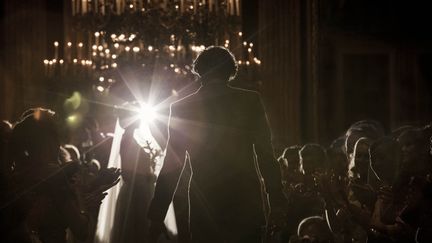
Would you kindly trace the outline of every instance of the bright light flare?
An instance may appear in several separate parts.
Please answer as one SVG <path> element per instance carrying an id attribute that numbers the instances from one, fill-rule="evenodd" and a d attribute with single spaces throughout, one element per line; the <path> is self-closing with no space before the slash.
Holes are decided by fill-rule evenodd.
<path id="1" fill-rule="evenodd" d="M 154 108 L 147 104 L 142 104 L 140 109 L 139 112 L 139 119 L 140 119 L 142 123 L 144 123 L 148 124 L 152 122 L 156 119 L 156 112 Z"/>

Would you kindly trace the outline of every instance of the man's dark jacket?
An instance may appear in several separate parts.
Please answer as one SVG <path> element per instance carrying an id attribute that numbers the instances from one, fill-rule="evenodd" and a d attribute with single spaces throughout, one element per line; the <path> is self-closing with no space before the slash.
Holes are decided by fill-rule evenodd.
<path id="1" fill-rule="evenodd" d="M 225 83 L 218 82 L 204 85 L 196 92 L 172 104 L 170 114 L 168 143 L 164 163 L 157 181 L 154 197 L 149 210 L 149 218 L 156 223 L 164 220 L 167 210 L 175 192 L 186 159 L 190 159 L 190 164 L 192 168 L 192 176 L 190 184 L 190 218 L 191 230 L 193 237 L 199 234 L 212 238 L 216 236 L 223 238 L 238 234 L 249 229 L 257 230 L 264 222 L 264 209 L 262 195 L 262 185 L 259 174 L 264 178 L 266 189 L 270 196 L 270 201 L 282 198 L 280 171 L 277 162 L 274 157 L 271 141 L 271 135 L 263 105 L 257 92 L 231 87 Z"/>

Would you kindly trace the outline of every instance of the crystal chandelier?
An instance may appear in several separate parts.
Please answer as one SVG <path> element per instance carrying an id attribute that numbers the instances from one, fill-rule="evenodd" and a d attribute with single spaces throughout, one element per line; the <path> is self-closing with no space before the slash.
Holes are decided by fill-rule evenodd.
<path id="1" fill-rule="evenodd" d="M 71 76 L 90 81 L 92 88 L 97 93 L 106 94 L 118 78 L 115 74 L 117 69 L 126 66 L 152 70 L 156 64 L 162 67 L 164 71 L 174 79 L 191 79 L 190 64 L 197 54 L 210 45 L 222 45 L 229 49 L 235 54 L 241 71 L 256 69 L 262 62 L 254 55 L 254 43 L 243 40 L 241 26 L 241 0 L 220 1 L 216 0 L 96 0 L 71 0 L 70 4 L 71 30 L 65 35 L 65 44 L 58 41 L 53 42 L 53 55 L 43 60 L 46 75 L 51 78 L 62 76 Z"/>

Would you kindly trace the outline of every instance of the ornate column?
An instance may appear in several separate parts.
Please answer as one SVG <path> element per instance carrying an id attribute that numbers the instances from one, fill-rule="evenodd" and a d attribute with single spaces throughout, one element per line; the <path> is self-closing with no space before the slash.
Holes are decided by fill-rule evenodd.
<path id="1" fill-rule="evenodd" d="M 259 5 L 259 53 L 262 59 L 262 85 L 261 89 L 266 105 L 273 132 L 275 146 L 278 147 L 312 141 L 316 141 L 318 137 L 318 78 L 317 74 L 318 58 L 318 0 L 275 0 L 271 2 L 260 0 Z"/>

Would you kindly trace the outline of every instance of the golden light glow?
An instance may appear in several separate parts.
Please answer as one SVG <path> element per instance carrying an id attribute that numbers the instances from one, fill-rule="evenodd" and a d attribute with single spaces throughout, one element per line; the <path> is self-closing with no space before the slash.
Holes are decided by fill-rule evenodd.
<path id="1" fill-rule="evenodd" d="M 69 124 L 72 124 L 76 122 L 77 120 L 77 116 L 75 115 L 71 115 L 66 118 L 66 119 Z"/>
<path id="2" fill-rule="evenodd" d="M 255 57 L 254 60 L 255 63 L 259 65 L 261 64 L 261 61 Z"/>
<path id="3" fill-rule="evenodd" d="M 102 92 L 106 89 L 102 86 L 97 86 L 96 89 L 100 92 Z"/>

